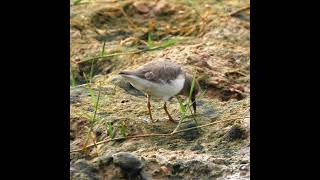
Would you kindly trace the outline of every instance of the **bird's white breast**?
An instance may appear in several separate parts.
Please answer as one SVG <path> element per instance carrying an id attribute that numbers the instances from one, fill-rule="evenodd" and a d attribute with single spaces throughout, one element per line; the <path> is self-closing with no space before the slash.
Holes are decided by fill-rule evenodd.
<path id="1" fill-rule="evenodd" d="M 160 97 L 164 99 L 166 101 L 171 97 L 178 94 L 182 89 L 184 85 L 185 79 L 185 78 L 184 74 L 180 74 L 176 79 L 170 81 L 170 83 L 165 82 L 159 83 L 154 82 L 143 79 L 133 75 L 126 75 L 122 77 L 124 77 L 129 81 L 132 86 L 139 90 L 149 94 L 153 96 Z"/>

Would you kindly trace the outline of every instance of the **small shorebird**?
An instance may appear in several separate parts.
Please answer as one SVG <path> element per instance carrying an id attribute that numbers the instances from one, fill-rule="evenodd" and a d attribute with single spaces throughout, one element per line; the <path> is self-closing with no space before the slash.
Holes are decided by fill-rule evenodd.
<path id="1" fill-rule="evenodd" d="M 166 105 L 173 96 L 179 95 L 183 95 L 188 97 L 190 92 L 192 83 L 193 77 L 182 70 L 181 66 L 172 62 L 163 60 L 153 61 L 146 64 L 133 71 L 123 71 L 118 73 L 123 77 L 130 82 L 131 85 L 137 89 L 143 92 L 147 95 L 147 105 L 150 118 L 153 122 L 151 111 L 150 96 L 160 97 L 164 100 L 164 104 L 163 108 L 168 116 L 170 121 L 175 122 L 169 113 Z M 196 111 L 196 105 L 195 98 L 196 94 L 200 91 L 200 87 L 197 81 L 191 96 L 192 105 L 195 113 Z"/>

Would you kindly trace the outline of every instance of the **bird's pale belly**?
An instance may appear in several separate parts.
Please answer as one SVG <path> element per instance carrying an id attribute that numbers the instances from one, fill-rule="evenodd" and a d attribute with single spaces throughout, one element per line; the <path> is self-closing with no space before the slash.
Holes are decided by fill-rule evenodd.
<path id="1" fill-rule="evenodd" d="M 146 93 L 152 96 L 160 97 L 164 99 L 164 100 L 168 100 L 171 97 L 179 93 L 182 89 L 183 88 L 185 79 L 183 75 L 178 75 L 177 79 L 173 80 L 169 83 L 157 83 L 153 82 L 133 76 L 129 75 L 130 76 L 126 76 L 126 78 L 130 83 L 131 85 L 137 89 Z"/>

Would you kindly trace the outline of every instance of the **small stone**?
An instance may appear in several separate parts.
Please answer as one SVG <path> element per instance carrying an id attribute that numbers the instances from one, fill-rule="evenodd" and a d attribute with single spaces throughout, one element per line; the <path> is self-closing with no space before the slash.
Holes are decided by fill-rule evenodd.
<path id="1" fill-rule="evenodd" d="M 93 159 L 93 164 L 94 164 L 98 167 L 100 168 L 105 167 L 111 164 L 113 159 L 112 156 L 108 155 L 104 155 L 101 157 L 99 157 L 94 160 Z"/>
<path id="2" fill-rule="evenodd" d="M 164 153 L 165 152 L 164 149 L 160 148 L 161 149 L 158 149 L 159 154 L 160 153 Z"/>
<path id="3" fill-rule="evenodd" d="M 120 152 L 113 155 L 113 162 L 118 165 L 122 168 L 130 170 L 131 169 L 140 169 L 142 168 L 142 164 L 141 162 L 136 155 L 133 154 L 128 152 Z"/>
<path id="4" fill-rule="evenodd" d="M 241 171 L 249 171 L 250 167 L 250 165 L 248 164 L 244 165 L 241 165 L 239 169 Z"/>
<path id="5" fill-rule="evenodd" d="M 234 126 L 229 130 L 228 135 L 229 139 L 233 141 L 234 140 L 241 139 L 245 138 L 245 130 L 241 128 L 242 127 L 235 125 L 237 126 Z"/>
<path id="6" fill-rule="evenodd" d="M 140 173 L 143 167 L 143 165 L 142 163 L 137 156 L 131 153 L 127 152 L 120 152 L 115 154 L 111 157 L 113 157 L 113 161 L 115 165 L 120 167 L 122 171 L 121 171 L 125 178 L 133 179 L 141 175 L 140 174 Z"/>
<path id="7" fill-rule="evenodd" d="M 171 161 L 176 160 L 176 156 L 171 156 L 169 160 Z"/>
<path id="8" fill-rule="evenodd" d="M 85 160 L 83 159 L 78 159 L 72 166 L 71 164 L 70 171 L 70 177 L 72 177 L 72 179 L 83 179 L 98 180 L 98 169 L 95 168 Z"/>
<path id="9" fill-rule="evenodd" d="M 96 31 L 101 35 L 104 35 L 106 32 L 106 30 L 102 29 L 97 29 L 96 27 Z"/>
<path id="10" fill-rule="evenodd" d="M 161 1 L 158 1 L 154 8 L 153 9 L 153 10 L 156 15 L 160 15 L 173 14 L 175 12 L 173 7 L 167 2 L 163 0 L 159 0 Z"/>
<path id="11" fill-rule="evenodd" d="M 213 163 L 218 164 L 224 164 L 225 162 L 225 160 L 221 158 L 216 158 L 212 160 Z"/>
<path id="12" fill-rule="evenodd" d="M 169 175 L 169 169 L 165 166 L 161 166 L 160 169 L 160 171 L 167 175 Z"/>
<path id="13" fill-rule="evenodd" d="M 246 176 L 247 174 L 247 172 L 243 171 L 241 171 L 240 174 L 240 176 Z"/>
<path id="14" fill-rule="evenodd" d="M 195 146 L 191 147 L 191 150 L 194 151 L 199 151 L 203 150 L 203 148 L 205 147 L 200 144 L 196 144 Z"/>
<path id="15" fill-rule="evenodd" d="M 138 12 L 142 14 L 148 13 L 150 10 L 146 2 L 138 1 L 139 2 L 135 2 L 133 5 Z"/>
<path id="16" fill-rule="evenodd" d="M 239 84 L 233 84 L 235 85 L 231 85 L 231 89 L 229 90 L 241 93 L 243 93 L 245 90 L 243 86 Z"/>
<path id="17" fill-rule="evenodd" d="M 70 102 L 71 104 L 80 103 L 81 101 L 81 96 L 83 96 L 87 95 L 87 90 L 85 88 L 79 87 L 80 88 L 75 88 L 70 90 Z"/>
<path id="18" fill-rule="evenodd" d="M 157 170 L 152 171 L 152 175 L 156 175 L 156 174 L 160 173 L 161 169 L 160 170 L 156 169 Z"/>
<path id="19" fill-rule="evenodd" d="M 181 160 L 176 161 L 173 165 L 172 164 L 173 173 L 178 173 L 184 170 L 183 163 Z"/>

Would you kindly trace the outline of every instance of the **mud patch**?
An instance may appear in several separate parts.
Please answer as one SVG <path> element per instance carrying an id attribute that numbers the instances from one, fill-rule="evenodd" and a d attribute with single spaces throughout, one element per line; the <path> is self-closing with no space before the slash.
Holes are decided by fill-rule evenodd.
<path id="1" fill-rule="evenodd" d="M 194 130 L 187 131 L 180 134 L 179 137 L 180 137 L 187 141 L 192 141 L 197 139 L 198 137 L 199 139 L 200 133 L 200 129 L 192 129 Z M 185 129 L 195 127 L 198 125 L 193 121 L 191 120 L 187 122 L 182 124 L 181 125 L 180 129 Z"/>
<path id="2" fill-rule="evenodd" d="M 213 98 L 217 98 L 222 101 L 228 101 L 232 99 L 241 100 L 245 98 L 246 96 L 246 95 L 239 92 L 233 91 L 229 89 L 221 88 L 217 88 L 216 86 L 212 86 L 212 85 L 207 87 L 208 97 Z"/>

